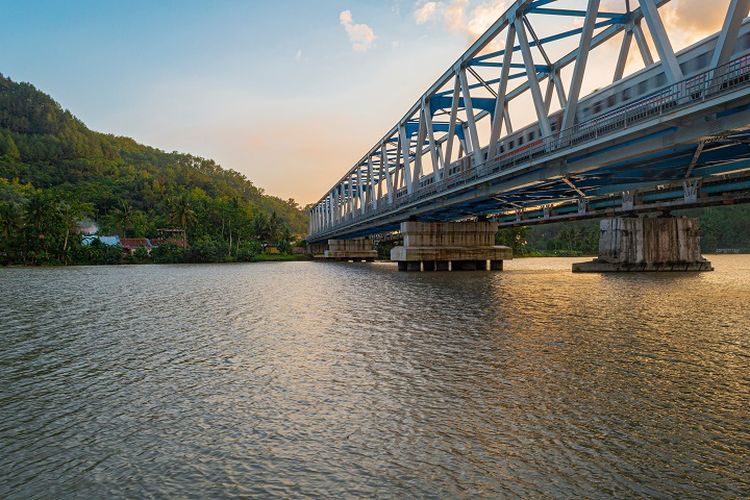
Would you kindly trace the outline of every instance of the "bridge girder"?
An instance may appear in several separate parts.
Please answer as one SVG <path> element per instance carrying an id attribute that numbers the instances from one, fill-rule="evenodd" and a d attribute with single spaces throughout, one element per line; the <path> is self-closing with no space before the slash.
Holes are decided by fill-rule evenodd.
<path id="1" fill-rule="evenodd" d="M 659 59 L 656 64 L 664 73 L 667 85 L 683 82 L 683 73 L 658 10 L 670 0 L 638 0 L 638 7 L 631 10 L 627 0 L 623 12 L 602 12 L 598 0 L 581 0 L 582 9 L 554 9 L 555 0 L 516 0 L 464 54 L 432 85 L 394 126 L 314 205 L 310 212 L 310 234 L 313 239 L 335 234 L 336 228 L 349 225 L 356 219 L 387 212 L 398 212 L 398 203 L 419 197 L 431 184 L 444 184 L 453 170 L 477 170 L 497 159 L 497 154 L 514 134 L 511 123 L 523 120 L 514 119 L 510 104 L 523 96 L 530 96 L 537 122 L 533 126 L 546 152 L 559 146 L 568 131 L 582 124 L 576 113 L 582 100 L 580 95 L 590 53 L 618 35 L 623 34 L 612 80 L 619 83 L 623 78 L 634 37 L 646 67 L 654 66 L 648 42 L 640 23 L 645 22 Z M 731 0 L 722 30 L 718 33 L 710 64 L 712 72 L 729 62 L 744 18 L 750 8 L 750 0 Z M 537 21 L 551 17 L 584 18 L 582 27 L 538 36 Z M 556 57 L 549 57 L 555 43 L 576 44 L 572 50 L 564 50 Z M 544 186 L 540 185 L 540 193 L 526 193 L 526 202 L 533 204 L 543 195 Z M 559 116 L 553 124 L 551 109 L 554 93 L 559 103 Z M 572 75 L 566 89 L 561 73 L 573 64 Z M 488 70 L 500 69 L 496 78 L 484 76 Z M 571 198 L 570 192 L 561 192 L 558 196 Z M 546 79 L 547 87 L 543 94 L 540 86 Z M 495 213 L 502 207 L 495 199 Z M 427 173 L 426 158 L 432 171 Z M 485 135 L 488 139 L 484 145 L 481 140 Z M 448 121 L 436 120 L 446 116 Z"/>

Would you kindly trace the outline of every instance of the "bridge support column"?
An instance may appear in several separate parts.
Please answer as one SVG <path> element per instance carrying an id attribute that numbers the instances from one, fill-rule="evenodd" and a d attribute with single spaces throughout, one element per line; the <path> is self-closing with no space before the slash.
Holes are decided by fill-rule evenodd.
<path id="1" fill-rule="evenodd" d="M 640 272 L 713 271 L 713 266 L 700 254 L 699 219 L 682 217 L 619 217 L 605 219 L 600 222 L 599 257 L 590 262 L 573 264 L 573 272 Z"/>
<path id="2" fill-rule="evenodd" d="M 308 254 L 317 255 L 323 255 L 326 249 L 326 243 L 308 243 L 306 249 Z"/>
<path id="3" fill-rule="evenodd" d="M 498 224 L 490 222 L 464 222 L 456 223 L 434 222 L 418 222 L 410 221 L 401 223 L 401 231 L 403 238 L 403 246 L 394 247 L 391 251 L 391 260 L 398 262 L 399 271 L 417 271 L 502 270 L 504 260 L 512 258 L 512 250 L 508 247 L 494 245 Z"/>
<path id="4" fill-rule="evenodd" d="M 345 240 L 331 239 L 328 240 L 328 250 L 325 250 L 324 259 L 347 261 L 374 261 L 377 256 L 377 252 L 374 248 L 372 239 L 358 238 Z"/>

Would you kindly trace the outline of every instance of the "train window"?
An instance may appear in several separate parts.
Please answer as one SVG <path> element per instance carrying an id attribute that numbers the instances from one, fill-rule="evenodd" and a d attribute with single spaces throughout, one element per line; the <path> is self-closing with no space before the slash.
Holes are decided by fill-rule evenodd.
<path id="1" fill-rule="evenodd" d="M 630 88 L 624 88 L 622 92 L 622 101 L 624 102 L 630 99 Z"/>
<path id="2" fill-rule="evenodd" d="M 615 95 L 612 95 L 608 97 L 607 102 L 607 106 L 608 108 L 612 108 L 614 107 L 616 103 L 616 99 Z"/>
<path id="3" fill-rule="evenodd" d="M 593 111 L 595 114 L 600 112 L 601 110 L 601 102 L 596 102 L 593 106 Z"/>

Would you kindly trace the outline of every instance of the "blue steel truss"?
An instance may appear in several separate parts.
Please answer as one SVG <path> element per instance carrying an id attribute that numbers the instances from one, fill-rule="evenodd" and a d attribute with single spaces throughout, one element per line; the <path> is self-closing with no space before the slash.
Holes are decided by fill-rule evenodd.
<path id="1" fill-rule="evenodd" d="M 397 229 L 399 222 L 409 219 L 432 220 L 458 220 L 487 215 L 505 224 L 541 223 L 567 217 L 600 215 L 603 210 L 638 211 L 638 207 L 691 206 L 716 203 L 721 197 L 745 202 L 744 190 L 750 190 L 750 23 L 745 22 L 750 0 L 731 0 L 721 31 L 675 54 L 658 10 L 670 0 L 639 0 L 635 10 L 624 0 L 622 12 L 601 12 L 599 0 L 578 0 L 582 8 L 555 7 L 556 0 L 518 0 L 433 84 L 407 112 L 310 210 L 310 242 L 335 237 L 353 237 Z M 619 35 L 622 39 L 611 85 L 586 96 L 580 94 L 590 52 Z M 511 103 L 522 96 L 530 98 L 537 121 L 514 131 Z M 538 37 L 537 21 L 552 18 L 583 17 L 583 26 Z M 645 67 L 632 75 L 623 75 L 633 39 Z M 558 41 L 575 46 L 554 58 L 549 55 Z M 563 70 L 573 67 L 569 82 L 563 82 Z M 555 95 L 560 109 L 551 110 Z M 641 23 L 648 26 L 649 42 Z"/>

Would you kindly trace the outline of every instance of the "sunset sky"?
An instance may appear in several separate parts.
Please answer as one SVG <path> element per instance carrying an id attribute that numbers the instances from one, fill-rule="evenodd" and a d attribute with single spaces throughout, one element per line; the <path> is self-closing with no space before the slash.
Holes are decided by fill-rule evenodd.
<path id="1" fill-rule="evenodd" d="M 130 136 L 143 143 L 169 151 L 177 150 L 215 159 L 223 166 L 241 172 L 269 193 L 306 203 L 315 201 L 398 120 L 426 89 L 511 2 L 495 0 L 274 1 L 128 1 L 2 1 L 0 72 L 16 81 L 29 81 L 53 97 L 95 130 Z M 717 29 L 726 11 L 727 0 L 675 0 L 660 11 L 678 49 Z M 607 9 L 621 11 L 624 0 L 603 1 Z M 603 50 L 602 59 L 617 57 L 615 44 Z M 586 2 L 569 0 L 560 5 L 583 7 Z M 601 77 L 601 83 L 612 77 L 609 71 Z"/>

